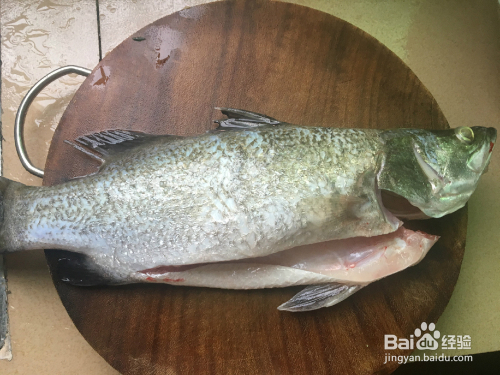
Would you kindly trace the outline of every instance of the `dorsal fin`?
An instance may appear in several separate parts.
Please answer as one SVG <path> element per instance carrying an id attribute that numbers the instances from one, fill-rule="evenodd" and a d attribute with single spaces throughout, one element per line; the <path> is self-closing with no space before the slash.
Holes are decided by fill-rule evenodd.
<path id="1" fill-rule="evenodd" d="M 228 119 L 222 120 L 216 120 L 215 122 L 219 124 L 219 126 L 216 130 L 222 131 L 226 130 L 243 129 L 247 129 L 254 128 L 262 126 L 272 126 L 284 124 L 284 123 L 280 121 L 265 115 L 253 112 L 237 109 L 229 108 L 225 108 L 215 107 L 228 117 Z"/>
<path id="2" fill-rule="evenodd" d="M 170 139 L 181 138 L 177 136 L 167 135 L 154 135 L 140 132 L 125 130 L 108 130 L 79 137 L 75 140 L 76 144 L 70 141 L 64 141 L 80 151 L 103 162 L 106 157 L 138 146 L 158 138 L 168 138 Z M 89 152 L 81 146 L 83 146 L 90 150 L 97 152 L 99 155 Z"/>

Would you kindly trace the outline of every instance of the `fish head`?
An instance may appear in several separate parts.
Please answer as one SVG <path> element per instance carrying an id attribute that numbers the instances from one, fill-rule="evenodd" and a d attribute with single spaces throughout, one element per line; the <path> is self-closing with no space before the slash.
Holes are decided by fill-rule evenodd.
<path id="1" fill-rule="evenodd" d="M 440 217 L 453 212 L 464 206 L 476 188 L 480 177 L 486 171 L 496 139 L 496 128 L 476 127 L 462 127 L 444 130 L 403 129 L 382 131 L 381 135 L 385 145 L 386 153 L 378 175 L 378 187 L 403 197 L 429 217 Z"/>

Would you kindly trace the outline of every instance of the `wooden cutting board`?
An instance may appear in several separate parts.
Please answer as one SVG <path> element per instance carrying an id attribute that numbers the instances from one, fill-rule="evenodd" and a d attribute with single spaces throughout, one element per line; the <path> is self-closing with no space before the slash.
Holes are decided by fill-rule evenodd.
<path id="1" fill-rule="evenodd" d="M 291 123 L 322 126 L 372 128 L 416 127 L 441 129 L 449 127 L 435 100 L 409 68 L 381 43 L 352 25 L 333 16 L 301 6 L 268 1 L 236 1 L 212 3 L 184 10 L 156 21 L 132 35 L 105 57 L 81 86 L 66 111 L 54 136 L 45 168 L 44 185 L 53 185 L 97 170 L 97 163 L 62 142 L 85 134 L 110 129 L 127 129 L 159 134 L 194 135 L 214 128 L 213 120 L 222 117 L 213 107 L 224 106 L 256 111 Z M 436 322 L 448 302 L 458 276 L 464 251 L 467 215 L 464 209 L 442 219 L 417 222 L 407 226 L 443 236 L 419 265 L 372 284 L 337 306 L 306 313 L 279 312 L 276 307 L 299 291 L 301 287 L 279 289 L 240 291 L 154 285 L 134 285 L 114 287 L 74 287 L 53 279 L 66 309 L 83 336 L 111 365 L 124 374 L 352 374 L 389 373 L 397 367 L 397 363 L 385 364 L 384 333 L 406 338 L 423 322 Z M 60 254 L 47 250 L 46 255 L 54 276 Z M 411 351 L 395 350 L 390 354 L 403 355 Z"/>

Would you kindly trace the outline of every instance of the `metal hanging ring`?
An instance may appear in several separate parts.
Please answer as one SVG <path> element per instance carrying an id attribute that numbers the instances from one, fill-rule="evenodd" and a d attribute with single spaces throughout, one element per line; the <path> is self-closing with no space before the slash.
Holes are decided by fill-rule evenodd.
<path id="1" fill-rule="evenodd" d="M 14 133 L 15 146 L 20 160 L 25 169 L 33 175 L 43 178 L 44 174 L 44 171 L 34 166 L 31 162 L 27 154 L 23 136 L 25 118 L 29 108 L 35 97 L 49 84 L 55 80 L 63 76 L 72 73 L 87 76 L 91 73 L 91 70 L 82 67 L 69 65 L 55 70 L 45 76 L 41 79 L 31 88 L 23 99 L 19 107 L 16 115 Z"/>

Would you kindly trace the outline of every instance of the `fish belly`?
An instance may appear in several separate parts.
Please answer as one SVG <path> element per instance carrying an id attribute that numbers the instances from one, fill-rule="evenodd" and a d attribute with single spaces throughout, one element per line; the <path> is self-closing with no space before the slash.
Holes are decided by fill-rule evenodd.
<path id="1" fill-rule="evenodd" d="M 338 283 L 350 285 L 366 285 L 372 282 L 400 271 L 419 262 L 440 237 L 409 230 L 402 227 L 395 232 L 370 238 L 354 238 L 342 240 L 336 240 L 285 250 L 265 257 L 211 264 L 201 264 L 179 269 L 163 267 L 141 271 L 132 275 L 136 282 L 156 282 L 178 285 L 201 286 L 234 289 L 251 289 L 331 283 Z"/>

